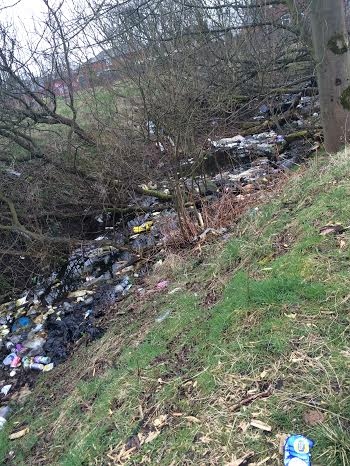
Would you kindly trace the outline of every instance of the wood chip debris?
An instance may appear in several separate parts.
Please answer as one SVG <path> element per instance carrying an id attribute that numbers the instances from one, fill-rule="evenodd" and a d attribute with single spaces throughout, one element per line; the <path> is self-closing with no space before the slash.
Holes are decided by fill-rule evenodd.
<path id="1" fill-rule="evenodd" d="M 272 427 L 269 425 L 259 420 L 255 419 L 253 419 L 250 423 L 251 426 L 267 432 L 271 432 L 272 431 Z"/>

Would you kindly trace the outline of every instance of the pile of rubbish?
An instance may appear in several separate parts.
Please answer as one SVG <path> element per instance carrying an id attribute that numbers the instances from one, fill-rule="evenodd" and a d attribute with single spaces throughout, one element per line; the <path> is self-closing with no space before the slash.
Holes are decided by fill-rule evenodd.
<path id="1" fill-rule="evenodd" d="M 129 294 L 134 283 L 143 274 L 142 270 L 135 272 L 135 265 L 140 259 L 139 252 L 149 245 L 153 245 L 159 242 L 156 223 L 159 212 L 137 217 L 129 222 L 126 229 L 106 226 L 103 234 L 83 247 L 73 251 L 62 269 L 51 274 L 50 278 L 42 279 L 31 289 L 27 290 L 17 299 L 0 305 L 0 356 L 2 363 L 0 370 L 0 396 L 3 403 L 16 399 L 22 387 L 33 384 L 38 373 L 43 373 L 53 370 L 55 366 L 66 360 L 77 342 L 82 338 L 91 341 L 101 336 L 105 330 L 99 324 L 100 319 L 110 307 Z"/>
<path id="2" fill-rule="evenodd" d="M 261 156 L 276 157 L 279 153 L 278 149 L 286 143 L 282 135 L 277 135 L 274 131 L 270 131 L 254 135 L 243 137 L 245 136 L 237 135 L 231 138 L 225 138 L 214 141 L 210 141 L 212 146 L 216 152 L 223 151 L 228 151 L 232 154 L 235 154 L 238 158 L 243 159 L 248 158 L 253 159 Z"/>
<path id="3" fill-rule="evenodd" d="M 63 267 L 48 278 L 42 278 L 30 289 L 14 300 L 0 305 L 0 356 L 2 363 L 0 370 L 0 389 L 2 406 L 0 414 L 0 429 L 9 412 L 8 402 L 14 399 L 24 386 L 33 384 L 38 373 L 46 373 L 67 359 L 81 337 L 91 341 L 101 336 L 104 330 L 100 320 L 108 309 L 133 291 L 132 287 L 141 280 L 146 271 L 141 266 L 135 267 L 140 261 L 140 253 L 163 243 L 159 220 L 168 219 L 168 225 L 176 224 L 177 218 L 174 208 L 166 205 L 158 212 L 159 200 L 151 196 L 141 196 L 136 205 L 145 207 L 150 212 L 132 218 L 126 225 L 108 220 L 101 215 L 95 219 L 102 226 L 100 236 L 72 252 Z M 298 156 L 298 149 L 287 145 L 284 137 L 273 130 L 249 136 L 237 136 L 210 141 L 212 155 L 215 160 L 215 170 L 209 170 L 204 178 L 184 177 L 182 181 L 185 187 L 205 196 L 216 198 L 228 187 L 238 187 L 237 195 L 241 186 L 263 180 L 269 175 L 282 170 L 288 163 L 293 164 Z M 221 166 L 217 162 L 225 154 L 233 158 L 236 163 L 231 163 L 218 173 Z M 312 111 L 312 102 L 306 99 L 300 103 L 302 111 Z M 193 165 L 193 159 L 188 159 L 188 165 Z M 207 235 L 210 229 L 206 229 L 201 235 Z"/>

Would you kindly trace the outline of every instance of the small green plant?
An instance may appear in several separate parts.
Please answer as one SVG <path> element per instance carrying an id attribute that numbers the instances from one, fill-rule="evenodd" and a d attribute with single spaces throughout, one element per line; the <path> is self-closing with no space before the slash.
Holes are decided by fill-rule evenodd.
<path id="1" fill-rule="evenodd" d="M 320 436 L 320 443 L 322 443 L 322 453 L 319 455 L 319 459 L 329 466 L 350 466 L 350 440 L 349 429 L 342 426 L 340 422 L 337 424 L 328 424 L 322 425 L 318 432 Z"/>

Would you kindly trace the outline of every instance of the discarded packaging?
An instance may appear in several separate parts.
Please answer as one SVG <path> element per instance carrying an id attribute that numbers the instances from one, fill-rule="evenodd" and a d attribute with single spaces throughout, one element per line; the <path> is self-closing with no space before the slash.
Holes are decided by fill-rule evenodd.
<path id="1" fill-rule="evenodd" d="M 3 363 L 5 366 L 9 365 L 7 366 L 11 365 L 12 362 L 16 356 L 16 354 L 14 353 L 9 354 L 3 361 Z"/>
<path id="2" fill-rule="evenodd" d="M 33 370 L 43 371 L 43 370 L 45 366 L 43 364 L 35 363 L 31 363 L 26 367 Z"/>
<path id="3" fill-rule="evenodd" d="M 9 392 L 12 386 L 12 384 L 8 384 L 10 385 L 6 385 L 2 387 L 1 392 L 3 394 L 6 396 Z"/>
<path id="4" fill-rule="evenodd" d="M 228 147 L 226 148 L 234 147 L 239 144 L 245 141 L 244 137 L 240 135 L 238 135 L 231 138 L 225 138 L 215 141 L 213 141 L 209 140 L 215 148 L 221 148 Z"/>
<path id="5" fill-rule="evenodd" d="M 93 292 L 88 290 L 78 290 L 73 292 L 72 292 L 68 294 L 68 298 L 74 298 L 83 297 L 87 295 L 88 294 L 93 294 Z"/>
<path id="6" fill-rule="evenodd" d="M 284 445 L 284 466 L 311 466 L 311 454 L 310 450 L 314 445 L 314 441 L 311 440 L 301 435 L 292 435 L 287 438 Z"/>
<path id="7" fill-rule="evenodd" d="M 169 283 L 167 280 L 164 280 L 160 282 L 156 285 L 156 289 L 158 290 L 162 290 L 166 288 L 167 288 L 167 287 Z"/>
<path id="8" fill-rule="evenodd" d="M 166 311 L 161 315 L 154 320 L 158 323 L 164 322 L 163 321 L 171 314 L 171 310 L 168 310 Z"/>
<path id="9" fill-rule="evenodd" d="M 38 371 L 47 372 L 53 369 L 54 365 L 51 361 L 50 357 L 41 356 L 37 356 L 33 358 L 29 357 L 30 356 L 25 356 L 23 359 L 23 367 L 26 369 L 30 369 Z"/>
<path id="10" fill-rule="evenodd" d="M 277 135 L 274 131 L 270 131 L 244 137 L 240 135 L 230 138 L 225 138 L 214 141 L 208 139 L 215 151 L 223 150 L 236 152 L 241 158 L 252 152 L 263 155 L 272 156 L 275 154 L 277 145 L 284 144 L 285 141 L 282 135 Z"/>
<path id="11" fill-rule="evenodd" d="M 21 316 L 13 325 L 12 328 L 12 332 L 15 332 L 20 329 L 27 327 L 31 324 L 31 319 L 25 316 Z"/>
<path id="12" fill-rule="evenodd" d="M 21 359 L 20 357 L 16 355 L 11 362 L 10 367 L 13 368 L 17 368 L 21 363 Z"/>
<path id="13" fill-rule="evenodd" d="M 16 300 L 16 306 L 19 307 L 25 304 L 26 304 L 27 300 L 27 295 L 25 295 L 25 296 Z"/>
<path id="14" fill-rule="evenodd" d="M 139 226 L 134 226 L 132 229 L 133 233 L 137 234 L 146 232 L 151 230 L 152 227 L 154 223 L 153 221 L 148 221 Z"/>
<path id="15" fill-rule="evenodd" d="M 44 344 L 45 344 L 46 340 L 42 337 L 37 337 L 33 339 L 25 341 L 23 345 L 25 348 L 30 349 L 32 354 L 37 354 L 41 352 Z"/>
<path id="16" fill-rule="evenodd" d="M 54 365 L 55 364 L 52 363 L 44 365 L 43 372 L 47 372 L 51 371 L 54 367 Z"/>

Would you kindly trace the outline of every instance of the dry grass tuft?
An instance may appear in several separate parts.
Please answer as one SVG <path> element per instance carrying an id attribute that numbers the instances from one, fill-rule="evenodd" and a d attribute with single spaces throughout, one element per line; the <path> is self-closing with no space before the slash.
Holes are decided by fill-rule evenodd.
<path id="1" fill-rule="evenodd" d="M 249 207 L 256 203 L 256 196 L 237 196 L 230 193 L 226 193 L 212 203 L 203 203 L 202 210 L 202 215 L 205 228 L 210 228 L 217 229 L 230 227 Z"/>
<path id="2" fill-rule="evenodd" d="M 177 216 L 169 217 L 164 218 L 159 227 L 163 240 L 164 246 L 170 251 L 177 251 L 183 249 L 187 249 L 195 244 L 200 244 L 208 241 L 213 235 L 201 236 L 202 233 L 210 228 L 213 231 L 225 228 L 228 229 L 232 228 L 246 211 L 270 200 L 281 192 L 288 178 L 292 178 L 296 174 L 290 173 L 284 176 L 280 174 L 278 178 L 272 178 L 267 185 L 257 186 L 256 191 L 242 195 L 237 195 L 231 192 L 225 193 L 213 201 L 202 200 L 200 205 L 190 207 L 182 210 L 181 214 Z"/>
<path id="3" fill-rule="evenodd" d="M 154 285 L 160 281 L 165 279 L 169 279 L 176 278 L 179 273 L 183 273 L 188 261 L 188 256 L 187 258 L 180 252 L 174 252 L 170 251 L 163 260 L 156 262 L 153 269 L 152 274 L 146 276 L 144 281 L 148 285 Z"/>

